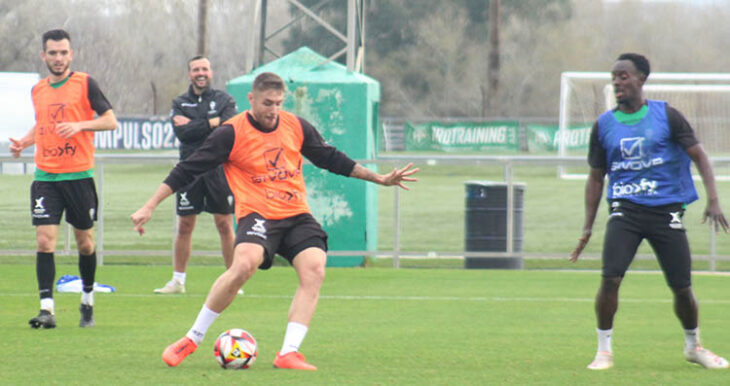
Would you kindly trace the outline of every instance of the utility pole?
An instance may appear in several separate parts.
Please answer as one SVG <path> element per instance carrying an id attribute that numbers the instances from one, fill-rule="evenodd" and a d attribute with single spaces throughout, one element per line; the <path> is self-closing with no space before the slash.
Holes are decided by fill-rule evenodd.
<path id="1" fill-rule="evenodd" d="M 197 50 L 197 54 L 205 56 L 207 53 L 206 41 L 207 21 L 208 0 L 199 0 L 198 19 L 198 33 Z"/>
<path id="2" fill-rule="evenodd" d="M 501 5 L 499 0 L 490 0 L 489 6 L 488 27 L 488 39 L 489 43 L 488 52 L 487 65 L 486 84 L 482 84 L 481 90 L 482 94 L 482 117 L 486 117 L 489 115 L 496 115 L 498 112 L 499 103 L 498 99 L 499 89 L 500 59 L 500 37 L 499 39 Z"/>
<path id="3" fill-rule="evenodd" d="M 254 68 L 258 67 L 264 64 L 264 58 L 266 43 L 266 33 L 267 11 L 268 3 L 267 5 L 267 0 L 260 0 L 260 11 L 261 13 L 259 21 L 259 40 L 258 53 L 255 64 Z"/>

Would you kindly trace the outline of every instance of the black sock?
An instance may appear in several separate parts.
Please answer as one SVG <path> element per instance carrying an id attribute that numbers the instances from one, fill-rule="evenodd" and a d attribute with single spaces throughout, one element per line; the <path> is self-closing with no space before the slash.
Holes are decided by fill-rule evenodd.
<path id="1" fill-rule="evenodd" d="M 55 271 L 54 252 L 37 252 L 36 261 L 36 272 L 38 284 L 40 298 L 53 298 L 53 285 L 55 278 Z"/>
<path id="2" fill-rule="evenodd" d="M 79 252 L 79 269 L 81 276 L 83 288 L 83 292 L 91 292 L 93 289 L 95 279 L 96 263 L 96 255 L 95 251 L 88 255 L 84 255 Z"/>

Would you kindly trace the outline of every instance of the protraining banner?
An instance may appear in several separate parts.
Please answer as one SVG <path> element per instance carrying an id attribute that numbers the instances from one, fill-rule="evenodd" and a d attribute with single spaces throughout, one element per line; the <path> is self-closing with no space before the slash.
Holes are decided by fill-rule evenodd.
<path id="1" fill-rule="evenodd" d="M 561 136 L 558 126 L 526 124 L 529 151 L 558 151 L 561 141 L 565 142 L 566 149 L 587 149 L 589 145 L 590 135 L 592 126 L 577 126 L 568 128 L 563 131 Z"/>
<path id="2" fill-rule="evenodd" d="M 96 132 L 94 138 L 94 144 L 97 149 L 140 150 L 162 150 L 177 149 L 180 145 L 175 135 L 171 121 L 166 117 L 131 118 L 117 117 L 118 125 L 117 130 Z"/>
<path id="3" fill-rule="evenodd" d="M 519 150 L 519 122 L 457 122 L 453 123 L 431 122 L 420 124 L 405 123 L 405 140 L 406 150 L 429 150 L 454 151 L 492 149 L 496 148 L 514 150 Z"/>

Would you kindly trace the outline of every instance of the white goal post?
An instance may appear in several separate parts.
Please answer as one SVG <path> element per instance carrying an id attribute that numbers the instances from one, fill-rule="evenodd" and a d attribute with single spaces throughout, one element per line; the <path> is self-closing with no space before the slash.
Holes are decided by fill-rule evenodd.
<path id="1" fill-rule="evenodd" d="M 682 113 L 694 129 L 698 138 L 710 156 L 723 157 L 730 156 L 730 73 L 651 73 L 647 82 L 644 86 L 644 94 L 646 98 L 666 101 Z M 559 127 L 556 139 L 559 156 L 586 155 L 590 129 L 601 113 L 615 107 L 610 72 L 577 72 L 562 72 L 561 79 L 559 118 Z M 560 178 L 585 178 L 588 166 L 581 170 L 559 167 L 558 171 Z M 730 176 L 717 174 L 724 180 Z"/>

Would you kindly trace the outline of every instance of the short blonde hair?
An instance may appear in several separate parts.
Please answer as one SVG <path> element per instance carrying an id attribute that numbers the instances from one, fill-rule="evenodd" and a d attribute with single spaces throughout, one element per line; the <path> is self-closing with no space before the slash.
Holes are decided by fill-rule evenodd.
<path id="1" fill-rule="evenodd" d="M 270 90 L 286 91 L 286 86 L 282 78 L 275 74 L 271 72 L 265 72 L 258 75 L 253 82 L 252 89 L 259 92 Z"/>

